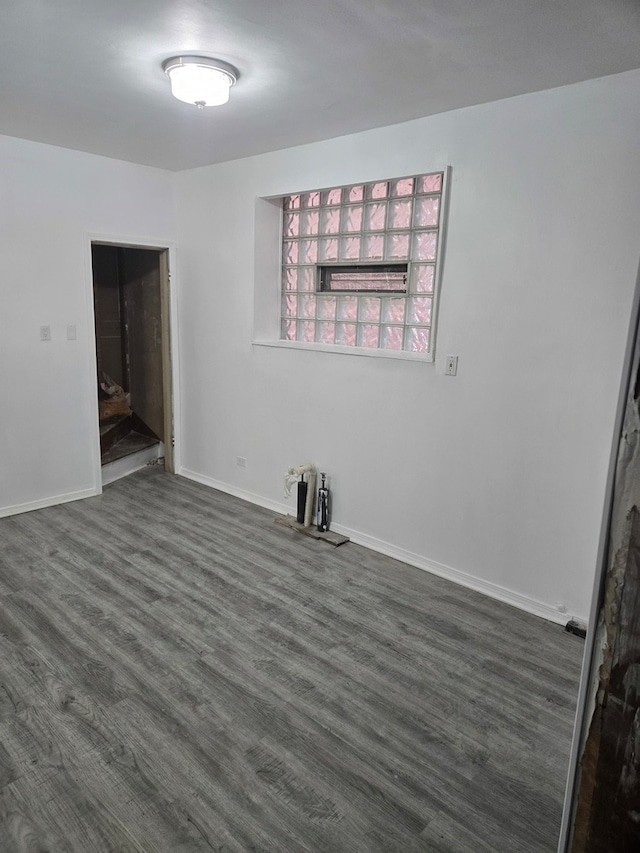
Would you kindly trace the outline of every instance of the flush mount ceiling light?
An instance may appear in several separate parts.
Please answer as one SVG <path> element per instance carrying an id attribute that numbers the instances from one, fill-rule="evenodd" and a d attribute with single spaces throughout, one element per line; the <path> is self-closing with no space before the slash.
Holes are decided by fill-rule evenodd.
<path id="1" fill-rule="evenodd" d="M 234 67 L 223 61 L 207 57 L 191 55 L 170 57 L 161 66 L 170 79 L 172 94 L 178 99 L 202 109 L 206 106 L 215 106 L 227 103 L 229 99 L 229 91 L 238 79 L 238 72 Z"/>

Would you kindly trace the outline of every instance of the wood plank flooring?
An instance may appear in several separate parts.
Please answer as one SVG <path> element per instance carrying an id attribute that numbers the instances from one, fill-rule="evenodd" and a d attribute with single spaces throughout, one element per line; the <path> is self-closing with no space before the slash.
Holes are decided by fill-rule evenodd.
<path id="1" fill-rule="evenodd" d="M 272 513 L 153 467 L 108 486 L 100 497 L 0 520 L 0 848 L 3 853 L 192 852 L 329 853 L 553 853 L 556 847 L 583 641 L 555 626 L 350 543 L 336 549 L 274 524 Z"/>

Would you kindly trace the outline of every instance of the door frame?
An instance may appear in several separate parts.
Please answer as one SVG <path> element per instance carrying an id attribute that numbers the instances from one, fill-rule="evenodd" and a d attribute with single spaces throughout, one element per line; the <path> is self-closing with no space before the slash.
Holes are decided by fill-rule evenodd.
<path id="1" fill-rule="evenodd" d="M 95 315 L 92 250 L 94 244 L 133 249 L 144 249 L 158 252 L 161 286 L 162 359 L 165 432 L 165 469 L 172 474 L 181 468 L 180 421 L 180 404 L 177 279 L 176 249 L 173 241 L 152 239 L 101 233 L 85 233 L 86 299 L 88 352 L 87 393 L 91 395 L 89 405 L 94 415 L 93 420 L 95 427 L 93 435 L 94 455 L 94 485 L 96 494 L 102 493 L 102 475 L 98 402 L 96 387 L 97 365 L 97 347 L 95 331 Z"/>

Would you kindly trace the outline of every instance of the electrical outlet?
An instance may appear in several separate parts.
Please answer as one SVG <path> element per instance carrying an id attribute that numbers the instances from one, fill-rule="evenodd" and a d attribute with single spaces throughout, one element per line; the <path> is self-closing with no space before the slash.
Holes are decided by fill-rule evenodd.
<path id="1" fill-rule="evenodd" d="M 67 324 L 67 340 L 72 341 L 76 340 L 77 336 L 76 325 L 74 324 Z"/>
<path id="2" fill-rule="evenodd" d="M 236 459 L 236 465 L 239 467 L 245 468 L 247 462 L 246 458 L 241 456 L 237 456 Z"/>
<path id="3" fill-rule="evenodd" d="M 40 341 L 51 341 L 51 329 L 50 325 L 40 325 Z"/>
<path id="4" fill-rule="evenodd" d="M 445 369 L 445 375 L 450 376 L 456 376 L 457 374 L 458 356 L 446 356 Z"/>

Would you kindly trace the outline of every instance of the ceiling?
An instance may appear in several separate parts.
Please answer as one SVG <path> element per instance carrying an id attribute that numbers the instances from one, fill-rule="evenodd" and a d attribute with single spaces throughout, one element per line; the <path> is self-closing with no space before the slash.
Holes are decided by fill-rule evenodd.
<path id="1" fill-rule="evenodd" d="M 629 70 L 640 66 L 640 4 L 635 0 L 54 0 L 0 0 L 0 133 L 173 170 L 184 169 L 314 141 L 467 106 Z M 167 57 L 187 51 L 213 56 L 236 65 L 241 75 L 227 106 L 200 110 L 173 99 L 160 63 Z"/>

